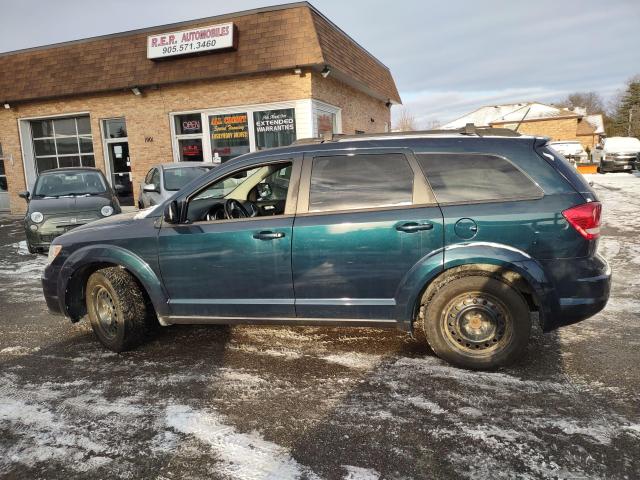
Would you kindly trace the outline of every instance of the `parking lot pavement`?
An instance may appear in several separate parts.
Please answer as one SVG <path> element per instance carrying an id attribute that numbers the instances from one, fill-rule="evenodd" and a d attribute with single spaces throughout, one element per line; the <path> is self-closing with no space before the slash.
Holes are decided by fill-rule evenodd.
<path id="1" fill-rule="evenodd" d="M 604 204 L 604 236 L 599 247 L 614 269 L 612 298 L 606 309 L 596 317 L 550 334 L 535 333 L 526 357 L 518 365 L 489 373 L 475 373 L 448 366 L 420 344 L 401 333 L 369 329 L 335 329 L 270 327 L 172 327 L 164 329 L 153 341 L 135 351 L 119 355 L 106 351 L 94 340 L 86 321 L 76 325 L 47 314 L 38 279 L 46 259 L 26 253 L 19 219 L 0 216 L 0 478 L 196 478 L 273 479 L 479 478 L 638 478 L 640 474 L 640 240 L 640 176 L 622 174 L 590 176 Z"/>

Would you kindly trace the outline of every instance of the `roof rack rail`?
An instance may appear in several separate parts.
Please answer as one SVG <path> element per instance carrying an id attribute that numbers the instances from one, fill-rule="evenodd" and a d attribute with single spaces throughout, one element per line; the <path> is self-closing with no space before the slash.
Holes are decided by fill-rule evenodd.
<path id="1" fill-rule="evenodd" d="M 388 137 L 415 137 L 433 135 L 459 135 L 483 137 L 488 136 L 517 137 L 523 136 L 518 132 L 507 128 L 479 127 L 469 122 L 466 126 L 458 129 L 439 129 L 415 131 L 391 132 L 360 134 L 351 135 L 326 133 L 321 137 L 304 138 L 295 141 L 292 145 L 318 144 L 356 139 L 360 140 L 373 137 L 379 138 Z"/>

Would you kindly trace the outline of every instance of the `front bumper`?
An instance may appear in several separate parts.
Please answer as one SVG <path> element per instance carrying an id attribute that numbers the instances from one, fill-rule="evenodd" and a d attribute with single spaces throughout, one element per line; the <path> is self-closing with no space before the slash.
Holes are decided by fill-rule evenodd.
<path id="1" fill-rule="evenodd" d="M 550 331 L 563 326 L 573 324 L 589 318 L 601 311 L 607 304 L 610 293 L 612 276 L 610 266 L 604 258 L 597 254 L 591 257 L 574 259 L 557 259 L 550 261 L 542 262 L 544 269 L 551 278 L 558 301 L 554 309 L 543 321 L 542 327 L 544 331 Z"/>
<path id="2" fill-rule="evenodd" d="M 618 160 L 602 160 L 601 165 L 601 170 L 610 172 L 619 171 L 629 171 L 633 170 L 636 166 L 635 158 L 628 158 L 630 159 Z"/>
<path id="3" fill-rule="evenodd" d="M 41 278 L 43 293 L 49 312 L 56 315 L 65 315 L 62 305 L 58 296 L 58 282 L 60 270 L 58 266 L 51 264 L 45 268 Z"/>
<path id="4" fill-rule="evenodd" d="M 54 239 L 75 228 L 103 217 L 97 216 L 94 218 L 87 218 L 80 222 L 71 223 L 64 218 L 52 217 L 47 217 L 43 223 L 39 224 L 35 224 L 27 218 L 24 224 L 26 238 L 29 245 L 33 248 L 39 250 L 47 251 L 51 243 Z M 31 230 L 31 225 L 35 225 L 39 228 L 35 231 Z"/>

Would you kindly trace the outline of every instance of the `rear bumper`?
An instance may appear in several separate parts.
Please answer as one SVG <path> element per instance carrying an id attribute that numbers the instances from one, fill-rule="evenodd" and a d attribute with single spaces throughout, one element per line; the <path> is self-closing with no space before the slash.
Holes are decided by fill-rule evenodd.
<path id="1" fill-rule="evenodd" d="M 553 284 L 557 298 L 557 302 L 548 315 L 544 317 L 542 327 L 544 331 L 550 331 L 563 326 L 573 324 L 587 319 L 601 311 L 607 304 L 609 297 L 611 285 L 611 270 L 605 259 L 597 254 L 591 257 L 575 259 L 558 259 L 542 263 Z"/>

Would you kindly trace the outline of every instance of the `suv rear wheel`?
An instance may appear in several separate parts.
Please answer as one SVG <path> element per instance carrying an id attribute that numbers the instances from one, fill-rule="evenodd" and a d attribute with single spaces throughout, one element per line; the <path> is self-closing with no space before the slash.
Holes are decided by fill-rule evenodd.
<path id="1" fill-rule="evenodd" d="M 125 270 L 119 267 L 111 267 L 95 271 L 88 279 L 86 290 L 86 302 L 87 310 L 93 331 L 103 345 L 113 351 L 120 352 L 133 348 L 144 341 L 151 329 L 152 321 L 149 317 L 142 290 L 132 276 Z"/>
<path id="2" fill-rule="evenodd" d="M 502 281 L 489 277 L 477 275 L 473 275 L 453 279 L 441 285 L 426 305 L 422 328 L 430 346 L 439 357 L 457 366 L 473 369 L 485 369 L 498 367 L 512 362 L 523 354 L 528 343 L 531 327 L 529 308 L 523 297 L 514 289 Z"/>

